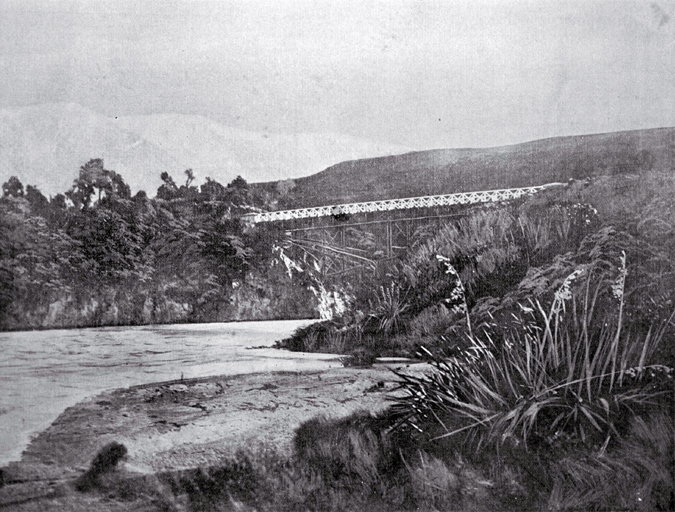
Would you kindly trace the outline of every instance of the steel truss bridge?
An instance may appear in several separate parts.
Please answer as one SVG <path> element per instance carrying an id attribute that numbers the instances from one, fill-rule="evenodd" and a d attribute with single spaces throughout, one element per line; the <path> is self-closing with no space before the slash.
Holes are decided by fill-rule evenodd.
<path id="1" fill-rule="evenodd" d="M 564 185 L 558 182 L 538 186 L 385 200 L 246 214 L 241 220 L 250 226 L 265 223 L 277 223 L 285 232 L 284 248 L 293 254 L 294 259 L 312 260 L 327 275 L 334 275 L 375 266 L 377 260 L 394 257 L 409 246 L 411 239 L 419 227 L 442 223 L 450 218 L 466 215 L 467 207 L 476 206 L 487 203 L 496 203 L 521 199 L 546 189 Z"/>

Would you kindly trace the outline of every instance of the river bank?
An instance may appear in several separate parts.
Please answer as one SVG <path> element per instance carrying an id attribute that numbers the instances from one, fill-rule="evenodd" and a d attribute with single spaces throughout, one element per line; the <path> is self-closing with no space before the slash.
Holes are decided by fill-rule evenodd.
<path id="1" fill-rule="evenodd" d="M 89 397 L 116 389 L 183 378 L 190 379 L 219 375 L 249 374 L 278 371 L 318 370 L 340 365 L 336 355 L 298 354 L 272 348 L 276 340 L 289 335 L 300 326 L 307 325 L 311 320 L 290 321 L 190 324 L 74 329 L 31 332 L 0 333 L 0 344 L 3 356 L 0 361 L 0 452 L 0 466 L 18 460 L 32 437 L 48 428 L 63 411 Z"/>
<path id="2" fill-rule="evenodd" d="M 71 488 L 74 480 L 85 471 L 99 449 L 111 441 L 124 444 L 129 452 L 119 468 L 131 477 L 161 472 L 214 465 L 241 449 L 270 448 L 282 454 L 289 454 L 295 429 L 304 422 L 318 415 L 342 417 L 361 409 L 377 411 L 386 407 L 396 380 L 390 368 L 400 368 L 406 364 L 390 363 L 363 369 L 335 368 L 320 371 L 278 372 L 212 377 L 137 386 L 103 393 L 85 400 L 63 412 L 51 426 L 34 438 L 24 453 L 20 462 L 11 463 L 2 470 L 5 484 L 0 490 L 0 507 L 9 510 L 84 510 L 95 502 L 98 510 L 128 510 L 129 503 L 122 504 L 99 497 L 79 494 Z M 411 365 L 407 370 L 421 372 L 423 365 Z"/>

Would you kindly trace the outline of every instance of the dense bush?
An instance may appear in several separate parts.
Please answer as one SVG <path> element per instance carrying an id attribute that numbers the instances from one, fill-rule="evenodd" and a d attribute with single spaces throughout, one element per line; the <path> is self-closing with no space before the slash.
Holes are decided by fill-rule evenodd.
<path id="1" fill-rule="evenodd" d="M 329 339 L 329 332 L 340 332 L 346 337 L 345 346 L 369 349 L 380 355 L 413 355 L 421 338 L 419 334 L 438 338 L 461 320 L 453 313 L 457 305 L 451 297 L 458 277 L 465 288 L 463 298 L 470 309 L 490 298 L 504 296 L 522 281 L 533 266 L 548 262 L 558 254 L 575 250 L 585 236 L 597 229 L 598 219 L 592 207 L 580 205 L 555 206 L 490 207 L 474 211 L 470 215 L 449 223 L 433 234 L 422 232 L 411 250 L 399 261 L 390 262 L 387 267 L 380 266 L 374 274 L 352 287 L 356 301 L 346 313 L 333 321 L 331 327 L 323 326 L 321 334 L 307 331 L 312 342 L 303 347 L 303 333 L 296 333 L 296 342 L 287 344 L 287 348 L 316 351 L 327 350 L 323 341 Z M 440 255 L 457 272 L 457 276 L 448 274 Z M 430 329 L 426 319 L 434 324 Z"/>
<path id="2" fill-rule="evenodd" d="M 452 420 L 453 427 L 438 435 L 447 437 L 463 431 L 479 447 L 507 442 L 525 446 L 545 444 L 548 448 L 567 443 L 589 443 L 604 446 L 624 431 L 623 420 L 636 411 L 672 401 L 672 369 L 662 364 L 656 356 L 660 345 L 671 335 L 673 314 L 652 326 L 644 336 L 633 336 L 624 330 L 625 266 L 620 266 L 618 275 L 590 276 L 581 280 L 581 271 L 567 277 L 548 309 L 533 301 L 521 307 L 521 313 L 510 328 L 491 331 L 486 328 L 479 334 L 472 335 L 466 348 L 449 358 L 428 354 L 436 372 L 429 377 L 417 378 L 402 376 L 404 389 L 409 393 L 399 404 L 416 430 L 423 430 L 431 422 L 442 426 Z M 601 307 L 603 299 L 616 301 L 612 309 Z"/>
<path id="3" fill-rule="evenodd" d="M 262 203 L 241 178 L 225 187 L 210 179 L 200 190 L 189 184 L 194 178 L 190 170 L 186 184 L 178 187 L 166 173 L 160 199 L 150 200 L 143 191 L 133 197 L 121 176 L 104 168 L 102 159 L 95 159 L 86 163 L 69 191 L 47 200 L 35 187 L 28 186 L 26 194 L 17 178 L 7 181 L 0 205 L 0 329 L 209 321 L 307 317 L 312 315 L 315 302 L 304 283 L 294 283 L 272 265 L 271 245 L 278 232 L 261 230 L 253 234 L 244 232 L 237 216 Z"/>

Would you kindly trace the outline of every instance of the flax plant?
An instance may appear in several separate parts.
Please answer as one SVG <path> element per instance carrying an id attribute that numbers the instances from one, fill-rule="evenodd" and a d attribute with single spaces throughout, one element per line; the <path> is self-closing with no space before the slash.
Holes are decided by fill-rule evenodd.
<path id="1" fill-rule="evenodd" d="M 449 297 L 445 299 L 445 303 L 452 305 L 452 311 L 456 313 L 465 315 L 469 335 L 471 338 L 472 332 L 471 323 L 467 301 L 465 288 L 459 274 L 451 263 L 449 258 L 447 258 L 441 255 L 436 255 L 437 260 L 446 266 L 446 273 L 452 276 L 455 280 L 455 286 Z"/>
<path id="2" fill-rule="evenodd" d="M 374 301 L 369 302 L 371 311 L 369 318 L 376 322 L 380 331 L 386 335 L 397 332 L 403 328 L 403 316 L 410 307 L 405 293 L 402 293 L 398 284 L 392 281 L 388 286 L 380 286 Z"/>
<path id="3" fill-rule="evenodd" d="M 397 401 L 396 408 L 401 411 L 407 423 L 420 431 L 434 431 L 435 439 L 446 438 L 463 432 L 477 447 L 509 441 L 529 447 L 534 441 L 551 445 L 564 441 L 585 443 L 605 450 L 612 437 L 620 435 L 618 425 L 621 415 L 637 407 L 657 404 L 662 391 L 647 376 L 671 377 L 672 369 L 649 364 L 674 315 L 652 327 L 643 338 L 632 337 L 622 329 L 625 301 L 626 257 L 624 252 L 615 276 L 596 275 L 591 268 L 580 268 L 568 276 L 547 309 L 537 300 L 521 307 L 523 314 L 516 318 L 515 326 L 499 339 L 487 332 L 469 335 L 470 348 L 457 357 L 443 358 L 422 349 L 436 371 L 426 377 L 413 377 L 399 374 L 401 388 L 408 393 Z M 608 301 L 615 303 L 611 312 L 602 307 Z M 574 285 L 585 274 L 585 282 Z"/>

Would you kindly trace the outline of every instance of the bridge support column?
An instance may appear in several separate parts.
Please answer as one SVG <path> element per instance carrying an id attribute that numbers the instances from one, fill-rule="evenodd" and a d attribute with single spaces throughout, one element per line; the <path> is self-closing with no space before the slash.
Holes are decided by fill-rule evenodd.
<path id="1" fill-rule="evenodd" d="M 391 219 L 386 224 L 386 257 L 388 258 L 392 257 L 393 253 L 392 244 L 393 246 L 393 228 Z"/>
<path id="2" fill-rule="evenodd" d="M 340 248 L 345 249 L 346 245 L 345 240 L 345 230 L 344 226 L 339 228 L 339 232 L 338 243 Z M 339 264 L 340 272 L 344 272 L 345 271 L 347 267 L 347 263 L 344 258 L 340 258 L 339 260 Z"/>

